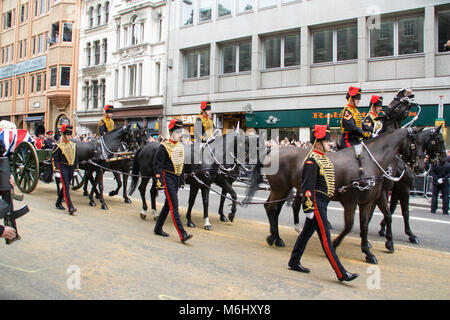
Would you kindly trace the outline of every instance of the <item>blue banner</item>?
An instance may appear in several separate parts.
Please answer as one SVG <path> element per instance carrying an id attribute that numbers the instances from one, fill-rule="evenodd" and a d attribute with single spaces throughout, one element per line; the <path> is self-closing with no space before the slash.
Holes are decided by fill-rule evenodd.
<path id="1" fill-rule="evenodd" d="M 3 79 L 22 74 L 39 70 L 47 68 L 47 59 L 46 55 L 35 58 L 12 65 L 6 66 L 0 69 L 0 79 Z"/>

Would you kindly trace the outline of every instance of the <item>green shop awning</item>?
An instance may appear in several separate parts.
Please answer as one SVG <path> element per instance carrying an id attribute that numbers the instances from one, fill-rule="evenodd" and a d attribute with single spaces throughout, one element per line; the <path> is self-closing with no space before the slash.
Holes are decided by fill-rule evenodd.
<path id="1" fill-rule="evenodd" d="M 307 109 L 285 110 L 261 111 L 256 111 L 251 114 L 246 114 L 246 126 L 252 128 L 278 128 L 301 127 L 309 127 L 315 124 L 327 124 L 327 113 L 330 113 L 330 127 L 340 127 L 340 116 L 341 108 L 323 108 L 321 109 Z M 438 111 L 438 105 L 423 105 L 418 119 L 414 125 L 417 126 L 433 126 L 437 117 Z M 444 105 L 444 119 L 450 119 L 450 105 Z M 414 106 L 410 112 L 410 116 L 405 121 L 405 123 L 411 120 L 417 113 L 418 109 Z M 369 110 L 368 106 L 358 108 L 364 117 Z"/>

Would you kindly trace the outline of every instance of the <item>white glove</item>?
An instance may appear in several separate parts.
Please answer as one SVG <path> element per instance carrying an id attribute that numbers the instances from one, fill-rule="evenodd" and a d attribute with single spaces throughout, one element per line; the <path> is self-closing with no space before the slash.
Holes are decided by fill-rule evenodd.
<path id="1" fill-rule="evenodd" d="M 440 184 L 442 184 L 444 182 L 443 179 L 444 178 L 441 178 L 436 181 Z"/>
<path id="2" fill-rule="evenodd" d="M 308 212 L 310 213 L 305 213 L 306 217 L 309 219 L 313 219 L 314 217 L 314 212 Z"/>

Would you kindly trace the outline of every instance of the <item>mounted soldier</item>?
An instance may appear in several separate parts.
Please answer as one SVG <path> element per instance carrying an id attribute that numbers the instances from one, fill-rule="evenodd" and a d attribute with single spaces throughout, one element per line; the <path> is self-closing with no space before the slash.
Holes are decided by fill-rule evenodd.
<path id="1" fill-rule="evenodd" d="M 72 126 L 64 123 L 61 127 L 61 131 L 62 135 L 60 140 L 52 154 L 52 159 L 54 164 L 60 175 L 63 186 L 59 192 L 57 200 L 55 204 L 56 208 L 62 210 L 66 209 L 61 205 L 64 197 L 70 215 L 74 215 L 77 210 L 73 205 L 70 195 L 70 183 L 73 177 L 75 168 L 77 164 L 77 160 L 76 143 L 69 140 L 72 134 Z"/>
<path id="2" fill-rule="evenodd" d="M 364 131 L 372 133 L 371 134 L 371 138 L 375 137 L 382 127 L 382 123 L 380 120 L 376 120 L 376 119 L 379 115 L 379 114 L 382 110 L 383 97 L 381 96 L 374 95 L 371 97 L 370 104 L 370 110 L 369 112 L 364 119 L 362 126 Z"/>
<path id="3" fill-rule="evenodd" d="M 214 124 L 212 118 L 211 105 L 211 101 L 201 101 L 201 111 L 197 118 L 195 122 L 194 129 L 194 135 L 195 141 L 200 141 L 204 143 L 211 137 L 214 131 Z"/>
<path id="4" fill-rule="evenodd" d="M 115 129 L 115 125 L 113 120 L 112 118 L 114 107 L 111 105 L 106 105 L 104 108 L 103 115 L 98 124 L 98 132 L 100 136 L 102 136 L 106 133 L 111 131 Z"/>
<path id="5" fill-rule="evenodd" d="M 339 148 L 342 149 L 353 146 L 353 145 L 360 144 L 361 138 L 370 138 L 371 133 L 363 130 L 362 123 L 362 116 L 357 108 L 360 102 L 361 98 L 361 89 L 357 87 L 350 86 L 350 87 L 346 96 L 347 104 L 341 112 L 341 128 L 342 136 L 340 142 Z"/>

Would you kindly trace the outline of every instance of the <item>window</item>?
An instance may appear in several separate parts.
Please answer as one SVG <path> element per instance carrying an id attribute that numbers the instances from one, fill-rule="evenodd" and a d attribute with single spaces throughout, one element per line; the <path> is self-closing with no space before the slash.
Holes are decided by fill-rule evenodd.
<path id="1" fill-rule="evenodd" d="M 107 63 L 107 39 L 103 39 L 103 63 Z"/>
<path id="2" fill-rule="evenodd" d="M 39 4 L 38 0 L 34 0 L 34 16 L 38 16 L 39 8 Z"/>
<path id="3" fill-rule="evenodd" d="M 259 8 L 263 8 L 275 6 L 277 5 L 277 0 L 259 0 Z"/>
<path id="4" fill-rule="evenodd" d="M 300 65 L 300 34 L 293 34 L 264 40 L 264 69 L 279 68 Z"/>
<path id="5" fill-rule="evenodd" d="M 45 0 L 40 0 L 40 15 L 43 15 L 45 12 Z"/>
<path id="6" fill-rule="evenodd" d="M 145 38 L 144 37 L 145 24 L 143 21 L 140 25 L 140 43 L 143 43 Z"/>
<path id="7" fill-rule="evenodd" d="M 87 43 L 86 52 L 86 65 L 89 66 L 90 66 L 91 58 L 91 44 L 89 43 Z"/>
<path id="8" fill-rule="evenodd" d="M 136 45 L 138 42 L 138 29 L 137 20 L 137 16 L 133 16 L 131 20 L 131 43 L 129 44 L 133 45 Z"/>
<path id="9" fill-rule="evenodd" d="M 86 109 L 90 108 L 89 107 L 90 98 L 89 89 L 89 82 L 85 82 L 84 87 L 84 91 L 85 99 Z"/>
<path id="10" fill-rule="evenodd" d="M 20 23 L 26 22 L 28 19 L 28 3 L 24 3 L 26 4 L 22 4 L 20 8 Z"/>
<path id="11" fill-rule="evenodd" d="M 321 30 L 313 32 L 313 63 L 319 63 L 334 62 L 357 59 L 357 25 L 351 25 L 353 26 L 337 27 L 337 28 Z"/>
<path id="12" fill-rule="evenodd" d="M 20 96 L 21 94 L 21 78 L 17 78 L 17 96 Z"/>
<path id="13" fill-rule="evenodd" d="M 90 7 L 88 13 L 88 19 L 89 23 L 88 21 L 89 28 L 92 28 L 93 27 L 94 15 L 93 17 L 94 13 L 94 8 L 92 7 Z"/>
<path id="14" fill-rule="evenodd" d="M 40 53 L 44 51 L 44 34 L 40 35 L 39 34 L 38 41 L 38 53 Z"/>
<path id="15" fill-rule="evenodd" d="M 199 0 L 199 20 L 200 22 L 203 21 L 211 20 L 212 6 L 212 0 Z"/>
<path id="16" fill-rule="evenodd" d="M 448 42 L 450 39 L 450 10 L 448 11 L 438 12 L 438 52 L 441 52 L 450 51 L 450 43 Z M 448 44 L 447 46 L 445 45 Z"/>
<path id="17" fill-rule="evenodd" d="M 13 10 L 6 12 L 3 17 L 4 19 L 4 29 L 8 29 L 12 27 L 13 25 Z"/>
<path id="18" fill-rule="evenodd" d="M 33 75 L 31 76 L 30 85 L 30 93 L 33 93 L 34 92 L 34 88 L 35 76 Z"/>
<path id="19" fill-rule="evenodd" d="M 0 98 L 3 98 L 3 81 L 0 81 Z"/>
<path id="20" fill-rule="evenodd" d="M 101 14 L 102 8 L 100 3 L 97 7 L 97 19 L 96 23 L 98 23 L 95 25 L 100 26 L 101 24 Z"/>
<path id="21" fill-rule="evenodd" d="M 46 76 L 46 72 L 43 72 L 43 90 L 46 91 L 46 83 L 47 79 Z"/>
<path id="22" fill-rule="evenodd" d="M 128 69 L 129 91 L 129 96 L 135 96 L 136 94 L 136 65 L 132 66 L 129 66 Z"/>
<path id="23" fill-rule="evenodd" d="M 70 86 L 70 67 L 66 66 L 65 67 L 61 67 L 60 84 L 62 86 Z"/>
<path id="24" fill-rule="evenodd" d="M 251 43 L 247 42 L 236 45 L 227 46 L 222 48 L 222 74 L 247 71 L 251 70 Z"/>
<path id="25" fill-rule="evenodd" d="M 205 76 L 209 76 L 210 55 L 210 51 L 208 47 L 208 49 L 199 50 L 194 52 L 187 53 L 184 55 L 185 63 L 185 79 L 201 77 Z"/>
<path id="26" fill-rule="evenodd" d="M 218 15 L 219 17 L 229 15 L 231 15 L 232 1 L 233 0 L 218 0 Z"/>
<path id="27" fill-rule="evenodd" d="M 100 63 L 100 41 L 95 41 L 94 44 L 94 65 L 99 65 Z"/>
<path id="28" fill-rule="evenodd" d="M 105 99 L 106 83 L 104 78 L 103 80 L 102 78 L 100 87 L 101 93 L 101 106 L 104 106 L 106 101 Z"/>
<path id="29" fill-rule="evenodd" d="M 155 93 L 156 95 L 160 95 L 160 91 L 161 71 L 161 66 L 160 62 L 156 62 L 155 67 L 156 67 L 155 74 L 155 86 L 156 84 Z"/>
<path id="30" fill-rule="evenodd" d="M 103 22 L 108 23 L 109 21 L 109 16 L 110 4 L 111 3 L 107 2 L 105 4 L 105 21 Z"/>
<path id="31" fill-rule="evenodd" d="M 238 13 L 249 12 L 253 10 L 253 1 L 255 0 L 238 0 Z"/>
<path id="32" fill-rule="evenodd" d="M 181 8 L 182 12 L 181 17 L 182 15 L 182 25 L 188 25 L 193 24 L 193 15 L 194 11 L 193 6 L 193 1 L 191 0 L 182 0 L 181 4 L 182 4 Z"/>
<path id="33" fill-rule="evenodd" d="M 55 87 L 57 84 L 57 69 L 58 68 L 54 67 L 50 69 L 50 87 Z"/>
<path id="34" fill-rule="evenodd" d="M 5 90 L 4 92 L 4 96 L 5 98 L 9 97 L 9 84 L 10 80 L 6 80 L 4 83 Z"/>
<path id="35" fill-rule="evenodd" d="M 59 22 L 56 22 L 52 24 L 51 39 L 51 45 L 54 44 L 58 44 L 59 42 Z"/>
<path id="36" fill-rule="evenodd" d="M 42 76 L 41 74 L 37 74 L 36 79 L 36 92 L 41 92 L 42 88 Z"/>
<path id="37" fill-rule="evenodd" d="M 63 23 L 63 42 L 72 42 L 72 23 L 66 22 L 67 23 Z"/>
<path id="38" fill-rule="evenodd" d="M 396 56 L 400 55 L 422 53 L 424 40 L 423 37 L 424 31 L 423 16 L 415 16 L 396 19 L 384 20 L 382 18 L 379 29 L 374 29 L 370 30 L 370 57 L 372 58 L 390 56 Z"/>
<path id="39" fill-rule="evenodd" d="M 99 92 L 98 81 L 94 80 L 96 81 L 92 81 L 92 92 L 93 104 L 93 108 L 96 109 L 98 108 L 98 98 Z"/>

